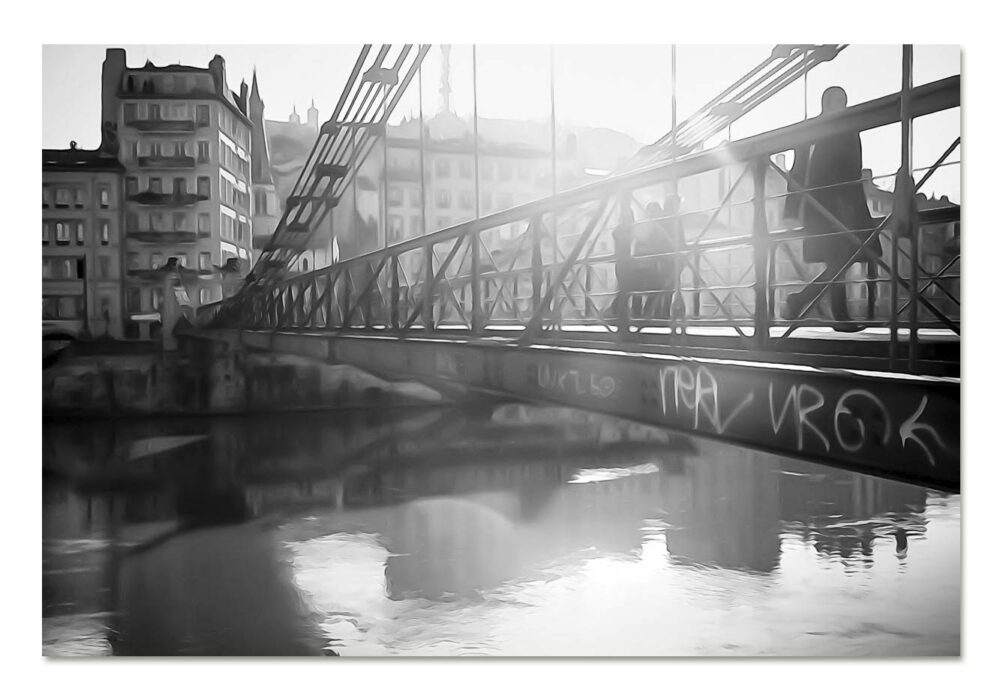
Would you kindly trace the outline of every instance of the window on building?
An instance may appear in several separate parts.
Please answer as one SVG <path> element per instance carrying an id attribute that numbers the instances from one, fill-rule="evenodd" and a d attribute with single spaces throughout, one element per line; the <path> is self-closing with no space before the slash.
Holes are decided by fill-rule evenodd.
<path id="1" fill-rule="evenodd" d="M 404 218 L 396 215 L 391 215 L 389 218 L 389 236 L 388 240 L 391 244 L 398 241 L 404 237 Z"/>
<path id="2" fill-rule="evenodd" d="M 125 219 L 126 231 L 136 231 L 140 229 L 140 222 L 138 214 L 134 212 L 130 212 L 126 214 Z"/>
<path id="3" fill-rule="evenodd" d="M 155 269 L 160 268 L 163 263 L 163 257 L 162 253 L 156 252 L 151 255 L 151 261 L 150 268 Z"/>
<path id="4" fill-rule="evenodd" d="M 502 181 L 507 181 L 511 180 L 512 176 L 512 168 L 510 162 L 501 162 L 499 165 L 499 179 Z"/>
<path id="5" fill-rule="evenodd" d="M 136 252 L 129 252 L 127 255 L 127 266 L 128 270 L 136 270 L 140 269 L 140 254 Z"/>
<path id="6" fill-rule="evenodd" d="M 186 157 L 186 146 L 184 141 L 174 141 L 173 146 L 173 157 Z"/>
<path id="7" fill-rule="evenodd" d="M 71 200 L 71 193 L 69 189 L 63 188 L 58 188 L 56 191 L 56 208 L 65 208 L 69 207 Z"/>
<path id="8" fill-rule="evenodd" d="M 99 222 L 100 244 L 106 247 L 110 242 L 110 223 L 106 220 L 102 220 Z"/>
<path id="9" fill-rule="evenodd" d="M 161 108 L 159 104 L 149 104 L 148 106 L 149 120 L 153 121 L 157 121 L 161 120 Z"/>
<path id="10" fill-rule="evenodd" d="M 198 216 L 198 229 L 197 229 L 199 236 L 210 236 L 211 232 L 211 219 L 209 214 L 205 213 L 200 213 Z"/>
<path id="11" fill-rule="evenodd" d="M 157 311 L 161 308 L 163 297 L 163 292 L 162 288 L 153 287 L 155 288 L 151 288 L 151 305 L 153 311 Z"/>
<path id="12" fill-rule="evenodd" d="M 210 157 L 209 148 L 209 141 L 198 141 L 197 148 L 197 159 L 199 163 L 203 163 L 208 162 Z"/>
<path id="13" fill-rule="evenodd" d="M 402 188 L 394 186 L 390 186 L 388 190 L 388 200 L 390 205 L 399 206 L 403 204 L 404 198 L 404 193 Z"/>
<path id="14" fill-rule="evenodd" d="M 124 119 L 126 123 L 133 122 L 138 120 L 137 103 L 124 103 Z"/>
<path id="15" fill-rule="evenodd" d="M 449 208 L 451 205 L 451 192 L 447 190 L 438 190 L 435 194 L 435 205 L 439 208 Z"/>
<path id="16" fill-rule="evenodd" d="M 435 159 L 435 175 L 438 177 L 446 177 L 450 176 L 451 169 L 450 164 L 450 160 L 443 158 Z"/>
<path id="17" fill-rule="evenodd" d="M 50 226 L 48 222 L 43 221 L 42 226 L 42 241 L 43 245 L 48 245 L 50 242 Z"/>
<path id="18" fill-rule="evenodd" d="M 173 213 L 172 216 L 173 230 L 178 231 L 183 231 L 188 229 L 187 220 L 187 215 L 184 213 Z"/>
<path id="19" fill-rule="evenodd" d="M 465 159 L 461 159 L 459 163 L 459 170 L 461 178 L 471 179 L 474 174 L 474 169 L 473 162 Z"/>
<path id="20" fill-rule="evenodd" d="M 178 195 L 177 196 L 186 194 L 186 179 L 183 177 L 175 177 L 173 180 L 173 189 L 174 195 Z"/>
<path id="21" fill-rule="evenodd" d="M 57 244 L 64 245 L 69 244 L 70 238 L 70 232 L 68 223 L 60 222 L 55 223 L 56 239 Z"/>
<path id="22" fill-rule="evenodd" d="M 199 301 L 200 305 L 204 305 L 208 304 L 212 302 L 212 292 L 211 288 L 201 288 L 199 292 Z"/>
<path id="23" fill-rule="evenodd" d="M 125 188 L 127 196 L 134 196 L 138 191 L 138 178 L 130 176 L 125 178 Z"/>
<path id="24" fill-rule="evenodd" d="M 150 191 L 154 193 L 158 194 L 162 193 L 162 179 L 159 177 L 151 177 L 149 180 Z"/>
<path id="25" fill-rule="evenodd" d="M 45 262 L 48 266 L 48 277 L 59 280 L 70 279 L 76 279 L 76 266 L 73 259 L 67 258 L 56 258 L 54 259 L 49 259 Z"/>
<path id="26" fill-rule="evenodd" d="M 111 279 L 111 260 L 110 256 L 104 255 L 98 255 L 98 276 L 103 279 Z"/>
<path id="27" fill-rule="evenodd" d="M 211 254 L 208 252 L 203 252 L 199 254 L 199 270 L 203 271 L 207 271 L 211 270 L 212 266 L 211 259 Z"/>
<path id="28" fill-rule="evenodd" d="M 149 213 L 149 226 L 152 231 L 164 231 L 164 214 L 160 212 Z"/>
<path id="29" fill-rule="evenodd" d="M 128 141 L 125 148 L 129 161 L 135 162 L 138 158 L 138 141 Z"/>
<path id="30" fill-rule="evenodd" d="M 42 186 L 42 208 L 48 208 L 50 204 L 50 193 L 48 187 Z"/>
<path id="31" fill-rule="evenodd" d="M 481 208 L 482 212 L 490 212 L 493 208 L 492 193 L 487 191 L 481 194 Z"/>
<path id="32" fill-rule="evenodd" d="M 76 208 L 85 208 L 85 190 L 82 188 L 76 188 L 74 191 L 74 198 L 75 196 L 74 204 Z"/>
<path id="33" fill-rule="evenodd" d="M 75 238 L 76 244 L 81 246 L 85 244 L 85 229 L 84 224 L 81 220 L 75 223 Z"/>
<path id="34" fill-rule="evenodd" d="M 103 209 L 107 209 L 110 205 L 110 190 L 105 186 L 99 187 L 98 198 L 99 207 Z"/>
<path id="35" fill-rule="evenodd" d="M 210 121 L 209 105 L 196 105 L 196 116 L 197 126 L 201 127 L 204 126 L 208 126 Z"/>
<path id="36" fill-rule="evenodd" d="M 210 182 L 210 178 L 206 176 L 200 176 L 197 180 L 197 195 L 206 198 L 211 198 Z"/>
<path id="37" fill-rule="evenodd" d="M 82 315 L 83 298 L 79 296 L 62 296 L 58 298 L 58 319 L 79 319 Z"/>
<path id="38" fill-rule="evenodd" d="M 127 288 L 126 293 L 126 308 L 128 312 L 141 312 L 142 310 L 140 288 Z"/>
<path id="39" fill-rule="evenodd" d="M 474 206 L 474 197 L 473 192 L 469 191 L 460 192 L 459 204 L 462 209 L 472 209 Z"/>
<path id="40" fill-rule="evenodd" d="M 150 143 L 150 153 L 151 157 L 156 158 L 162 157 L 163 149 L 161 143 L 157 142 Z"/>
<path id="41" fill-rule="evenodd" d="M 420 216 L 410 216 L 410 235 L 415 236 L 419 235 L 423 233 Z"/>
<path id="42" fill-rule="evenodd" d="M 187 257 L 186 253 L 182 252 L 175 252 L 174 256 L 177 260 L 177 265 L 181 267 L 187 267 Z"/>

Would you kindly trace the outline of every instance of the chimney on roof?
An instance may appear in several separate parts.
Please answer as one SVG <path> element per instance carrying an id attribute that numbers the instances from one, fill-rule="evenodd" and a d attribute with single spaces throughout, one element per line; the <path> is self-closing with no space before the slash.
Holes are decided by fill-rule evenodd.
<path id="1" fill-rule="evenodd" d="M 249 89 L 244 79 L 243 81 L 242 79 L 240 87 L 240 102 L 239 106 L 242 112 L 246 115 L 248 114 L 248 110 L 247 106 L 248 104 L 247 100 Z"/>
<path id="2" fill-rule="evenodd" d="M 78 145 L 77 141 L 73 140 L 71 141 L 70 142 L 70 149 L 72 150 L 76 150 Z"/>
<path id="3" fill-rule="evenodd" d="M 209 71 L 214 80 L 214 87 L 216 94 L 225 97 L 226 86 L 225 59 L 217 53 L 209 63 Z"/>
<path id="4" fill-rule="evenodd" d="M 296 106 L 293 104 L 293 110 L 289 116 L 289 122 L 296 125 L 301 125 L 301 119 L 297 112 Z"/>
<path id="5" fill-rule="evenodd" d="M 100 150 L 102 154 L 117 156 L 117 138 L 110 137 L 109 132 L 117 131 L 119 104 L 117 93 L 124 88 L 124 75 L 126 68 L 126 53 L 124 49 L 118 48 L 107 48 L 105 60 L 102 65 L 101 86 L 101 127 L 102 139 Z"/>

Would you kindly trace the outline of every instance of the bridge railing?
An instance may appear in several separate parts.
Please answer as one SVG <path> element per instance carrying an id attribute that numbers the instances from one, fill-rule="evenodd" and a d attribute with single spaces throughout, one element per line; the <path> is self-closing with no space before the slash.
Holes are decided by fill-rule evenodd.
<path id="1" fill-rule="evenodd" d="M 815 326 L 845 328 L 818 313 L 823 296 L 844 285 L 856 325 L 881 335 L 888 369 L 920 369 L 915 350 L 904 367 L 902 343 L 916 344 L 928 331 L 958 336 L 960 329 L 958 206 L 910 212 L 921 186 L 940 168 L 957 165 L 948 159 L 960 143 L 957 139 L 930 168 L 913 173 L 920 180 L 908 183 L 893 173 L 882 173 L 873 180 L 896 178 L 896 194 L 881 191 L 897 212 L 874 219 L 869 229 L 850 229 L 822 204 L 818 189 L 800 190 L 776 156 L 835 133 L 868 130 L 900 121 L 901 96 L 897 93 L 853 107 L 835 116 L 807 121 L 589 185 L 415 238 L 316 271 L 273 281 L 252 283 L 214 312 L 213 324 L 268 330 L 351 331 L 501 335 L 531 341 L 559 336 L 616 342 L 701 344 L 725 335 L 734 347 L 760 352 L 802 351 L 800 336 Z M 853 252 L 846 271 L 813 278 L 797 250 L 807 235 L 800 223 L 783 215 L 786 199 L 795 193 L 831 225 L 829 235 L 846 239 Z M 914 88 L 907 104 L 913 118 L 960 106 L 958 76 Z M 648 238 L 661 249 L 654 253 L 623 253 L 624 239 L 657 229 Z M 704 191 L 706 177 L 717 184 L 718 198 L 704 205 L 684 199 L 685 190 Z M 822 291 L 788 314 L 788 295 L 809 286 Z M 678 211 L 650 214 L 649 203 L 671 201 L 674 190 L 683 198 Z M 860 242 L 881 239 L 881 255 Z M 920 248 L 934 250 L 932 264 Z"/>

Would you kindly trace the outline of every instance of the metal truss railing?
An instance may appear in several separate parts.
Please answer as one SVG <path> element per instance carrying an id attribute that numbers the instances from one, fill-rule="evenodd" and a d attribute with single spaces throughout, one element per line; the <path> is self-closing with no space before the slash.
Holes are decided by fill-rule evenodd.
<path id="1" fill-rule="evenodd" d="M 653 144 L 643 149 L 618 171 L 630 170 L 690 153 L 714 136 L 798 80 L 803 78 L 816 67 L 837 57 L 848 45 L 785 45 L 776 45 L 770 55 L 726 88 Z"/>
<path id="2" fill-rule="evenodd" d="M 910 220 L 914 195 L 936 170 L 956 163 L 947 159 L 960 144 L 957 139 L 916 183 L 897 180 L 893 214 L 878 220 L 871 230 L 850 230 L 817 200 L 815 189 L 801 191 L 772 157 L 837 132 L 869 130 L 901 121 L 901 92 L 852 107 L 835 116 L 810 120 L 592 184 L 413 239 L 306 274 L 250 286 L 231 299 L 207 312 L 211 325 L 282 331 L 379 332 L 394 335 L 497 335 L 525 341 L 585 336 L 590 341 L 697 346 L 727 334 L 735 347 L 756 352 L 801 352 L 801 333 L 832 322 L 814 313 L 820 299 L 838 284 L 866 290 L 860 327 L 888 328 L 891 338 L 883 341 L 888 369 L 921 370 L 912 348 L 927 330 L 960 334 L 958 252 L 931 268 L 920 259 L 920 245 L 944 225 L 958 222 L 958 208 L 924 211 Z M 842 270 L 811 279 L 794 248 L 807 234 L 798 224 L 784 224 L 777 212 L 790 192 L 798 193 L 830 222 L 834 234 L 852 241 L 857 248 Z M 687 179 L 728 171 L 731 183 L 718 202 L 701 210 L 683 210 L 634 222 L 652 201 L 662 201 Z M 906 97 L 910 119 L 959 106 L 958 76 L 914 88 Z M 640 255 L 615 253 L 616 230 L 645 228 L 675 231 L 674 248 Z M 811 283 L 821 291 L 795 316 L 780 317 L 785 293 Z M 886 258 L 876 255 L 860 242 L 859 233 L 882 237 Z M 844 275 L 859 260 L 869 268 L 865 276 Z M 908 364 L 898 354 L 903 335 L 912 347 Z"/>
<path id="3" fill-rule="evenodd" d="M 263 283 L 280 276 L 293 265 L 302 251 L 308 248 L 311 235 L 344 195 L 358 169 L 378 140 L 384 138 L 389 117 L 417 73 L 430 45 L 403 45 L 397 48 L 387 44 L 372 55 L 369 44 L 363 47 L 330 119 L 324 123 L 294 187 L 286 202 L 284 214 L 248 279 L 248 283 Z"/>

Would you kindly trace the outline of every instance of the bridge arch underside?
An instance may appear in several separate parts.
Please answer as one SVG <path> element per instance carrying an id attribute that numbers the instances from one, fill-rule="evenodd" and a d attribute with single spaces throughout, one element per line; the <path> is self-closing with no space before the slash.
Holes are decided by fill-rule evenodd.
<path id="1" fill-rule="evenodd" d="M 349 364 L 389 380 L 419 381 L 435 387 L 456 388 L 502 397 L 570 406 L 864 472 L 951 491 L 960 491 L 960 381 L 955 378 L 934 378 L 893 373 L 646 352 L 629 349 L 502 342 L 495 339 L 384 336 L 239 330 L 239 345 L 246 349 L 307 356 L 333 363 Z"/>

